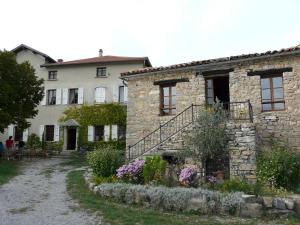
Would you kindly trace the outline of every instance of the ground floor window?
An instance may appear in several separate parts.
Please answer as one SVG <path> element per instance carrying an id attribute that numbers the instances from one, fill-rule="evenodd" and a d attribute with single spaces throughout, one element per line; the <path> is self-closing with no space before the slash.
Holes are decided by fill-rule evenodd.
<path id="1" fill-rule="evenodd" d="M 45 136 L 45 141 L 54 141 L 54 132 L 55 126 L 53 125 L 46 125 L 45 128 L 45 134 L 44 138 Z"/>
<path id="2" fill-rule="evenodd" d="M 15 128 L 14 126 L 14 139 L 13 137 L 14 141 L 22 141 L 23 139 L 23 130 L 16 126 Z"/>
<path id="3" fill-rule="evenodd" d="M 104 126 L 95 126 L 94 129 L 94 141 L 100 141 L 104 140 Z"/>
<path id="4" fill-rule="evenodd" d="M 122 140 L 126 139 L 126 128 L 127 127 L 123 126 L 118 125 L 118 140 Z"/>

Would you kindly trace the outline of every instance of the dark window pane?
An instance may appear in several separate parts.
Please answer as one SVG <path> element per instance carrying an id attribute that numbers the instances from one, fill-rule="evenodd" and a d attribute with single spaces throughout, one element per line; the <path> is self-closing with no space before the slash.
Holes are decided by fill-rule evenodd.
<path id="1" fill-rule="evenodd" d="M 69 92 L 69 104 L 77 104 L 78 102 L 78 89 L 70 89 Z"/>
<path id="2" fill-rule="evenodd" d="M 23 130 L 19 129 L 21 128 L 15 127 L 14 130 L 14 140 L 17 141 L 22 141 L 23 137 Z"/>
<path id="3" fill-rule="evenodd" d="M 270 104 L 263 104 L 262 107 L 263 111 L 268 111 L 272 109 L 272 105 Z"/>
<path id="4" fill-rule="evenodd" d="M 104 140 L 104 126 L 95 126 L 94 139 L 95 141 L 99 141 Z"/>
<path id="5" fill-rule="evenodd" d="M 54 125 L 46 125 L 45 127 L 45 131 L 44 131 L 45 133 L 44 136 L 45 134 L 44 138 L 45 136 L 45 141 L 54 141 Z"/>
<path id="6" fill-rule="evenodd" d="M 48 90 L 48 105 L 55 105 L 56 103 L 56 90 Z"/>
<path id="7" fill-rule="evenodd" d="M 101 68 L 97 68 L 97 74 L 98 78 L 100 76 L 106 76 L 106 67 L 99 67 Z"/>
<path id="8" fill-rule="evenodd" d="M 274 105 L 274 109 L 277 110 L 283 110 L 285 108 L 284 103 L 275 103 Z"/>
<path id="9" fill-rule="evenodd" d="M 124 126 L 118 126 L 118 138 L 119 140 L 127 138 L 126 137 L 126 127 Z"/>
<path id="10" fill-rule="evenodd" d="M 262 100 L 271 100 L 271 93 L 270 89 L 264 89 L 266 90 L 262 90 Z"/>
<path id="11" fill-rule="evenodd" d="M 276 77 L 272 78 L 273 82 L 273 88 L 282 87 L 282 77 Z"/>
<path id="12" fill-rule="evenodd" d="M 270 88 L 270 85 L 269 78 L 263 78 L 265 79 L 261 79 L 261 88 L 263 89 Z"/>
<path id="13" fill-rule="evenodd" d="M 281 88 L 276 88 L 278 89 L 274 89 L 274 98 L 275 100 L 279 99 L 282 100 L 283 98 L 283 89 Z"/>

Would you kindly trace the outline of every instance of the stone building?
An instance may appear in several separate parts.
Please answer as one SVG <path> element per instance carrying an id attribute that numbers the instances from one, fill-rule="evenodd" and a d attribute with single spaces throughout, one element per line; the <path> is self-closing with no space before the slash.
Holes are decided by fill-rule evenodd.
<path id="1" fill-rule="evenodd" d="M 202 105 L 209 104 L 217 98 L 224 102 L 230 102 L 229 107 L 232 120 L 230 127 L 232 139 L 230 143 L 231 152 L 230 161 L 230 172 L 232 176 L 242 173 L 251 177 L 255 170 L 255 147 L 258 142 L 269 140 L 273 137 L 278 141 L 300 150 L 300 50 L 300 46 L 274 51 L 269 51 L 264 53 L 243 55 L 185 63 L 165 67 L 145 68 L 122 73 L 122 77 L 128 84 L 129 95 L 128 100 L 127 140 L 128 152 L 128 157 L 132 159 L 142 155 L 161 150 L 177 150 L 179 146 L 177 142 L 182 134 L 193 122 L 193 114 L 196 109 L 195 105 Z"/>

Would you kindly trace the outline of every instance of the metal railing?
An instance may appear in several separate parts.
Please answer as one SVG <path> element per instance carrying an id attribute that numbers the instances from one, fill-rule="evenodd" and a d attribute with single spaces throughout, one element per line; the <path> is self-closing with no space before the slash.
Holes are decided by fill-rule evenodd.
<path id="1" fill-rule="evenodd" d="M 155 130 L 150 133 L 133 145 L 128 146 L 128 151 L 127 160 L 131 161 L 141 156 L 157 147 L 179 132 L 187 127 L 194 122 L 197 115 L 201 109 L 206 107 L 206 105 L 195 105 L 193 104 L 187 108 L 183 111 L 165 123 L 161 125 Z M 252 106 L 249 100 L 242 102 L 237 102 L 223 103 L 223 107 L 228 111 L 228 118 L 231 120 L 248 120 L 251 122 L 253 122 Z"/>

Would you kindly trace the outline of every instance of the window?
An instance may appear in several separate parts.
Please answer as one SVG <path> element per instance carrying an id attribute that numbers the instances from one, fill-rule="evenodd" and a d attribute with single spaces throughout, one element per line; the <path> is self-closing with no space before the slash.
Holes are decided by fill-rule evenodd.
<path id="1" fill-rule="evenodd" d="M 283 80 L 282 75 L 272 75 L 274 76 L 262 77 L 261 80 L 261 87 L 262 107 L 262 111 L 269 111 L 284 110 L 285 108 L 285 104 L 283 92 Z"/>
<path id="2" fill-rule="evenodd" d="M 17 141 L 22 141 L 23 139 L 23 130 L 16 126 L 15 128 L 14 126 L 14 140 Z"/>
<path id="3" fill-rule="evenodd" d="M 160 114 L 163 115 L 171 115 L 176 114 L 176 84 L 172 84 L 168 85 L 165 85 L 160 87 L 161 92 L 160 94 L 161 98 L 160 109 Z"/>
<path id="4" fill-rule="evenodd" d="M 53 90 L 48 90 L 48 94 L 47 103 L 49 105 L 55 105 L 56 103 L 56 91 L 55 89 Z"/>
<path id="5" fill-rule="evenodd" d="M 104 87 L 99 87 L 95 88 L 95 102 L 98 103 L 105 103 L 106 99 L 106 88 Z"/>
<path id="6" fill-rule="evenodd" d="M 214 96 L 213 79 L 207 79 L 206 82 L 206 101 L 208 105 L 212 105 L 215 101 Z"/>
<path id="7" fill-rule="evenodd" d="M 57 71 L 49 71 L 48 74 L 48 80 L 57 80 Z"/>
<path id="8" fill-rule="evenodd" d="M 118 137 L 118 140 L 122 140 L 126 139 L 126 127 L 124 126 L 118 125 L 118 135 L 117 133 Z"/>
<path id="9" fill-rule="evenodd" d="M 78 88 L 74 89 L 69 89 L 69 104 L 78 104 Z"/>
<path id="10" fill-rule="evenodd" d="M 99 67 L 98 69 L 97 67 L 97 72 L 96 76 L 99 77 L 105 77 L 106 75 L 106 67 Z"/>
<path id="11" fill-rule="evenodd" d="M 124 86 L 119 86 L 119 103 L 124 103 L 125 102 L 124 95 Z"/>
<path id="12" fill-rule="evenodd" d="M 56 126 L 52 125 L 46 125 L 45 128 L 45 134 L 44 138 L 45 136 L 45 141 L 54 141 L 54 127 Z"/>
<path id="13" fill-rule="evenodd" d="M 95 129 L 94 132 L 94 141 L 100 141 L 104 140 L 104 126 L 95 126 L 94 129 Z"/>

